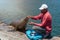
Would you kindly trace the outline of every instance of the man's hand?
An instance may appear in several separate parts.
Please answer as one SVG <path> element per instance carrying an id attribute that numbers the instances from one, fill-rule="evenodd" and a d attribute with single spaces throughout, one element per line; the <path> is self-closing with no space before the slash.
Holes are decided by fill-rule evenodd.
<path id="1" fill-rule="evenodd" d="M 33 22 L 28 23 L 31 25 L 32 25 L 36 24 Z"/>
<path id="2" fill-rule="evenodd" d="M 27 16 L 28 18 L 32 18 L 34 16 Z"/>

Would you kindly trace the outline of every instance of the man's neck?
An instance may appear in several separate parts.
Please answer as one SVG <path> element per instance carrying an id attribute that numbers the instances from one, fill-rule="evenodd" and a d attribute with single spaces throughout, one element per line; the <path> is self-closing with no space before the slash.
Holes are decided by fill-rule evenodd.
<path id="1" fill-rule="evenodd" d="M 45 14 L 49 11 L 47 11 L 42 14 Z"/>

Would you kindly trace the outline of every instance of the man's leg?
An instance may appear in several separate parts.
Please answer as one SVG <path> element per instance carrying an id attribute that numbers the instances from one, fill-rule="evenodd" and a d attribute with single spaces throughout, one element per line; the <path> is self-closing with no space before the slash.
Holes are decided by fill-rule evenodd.
<path id="1" fill-rule="evenodd" d="M 52 36 L 51 37 L 51 32 L 47 33 L 44 35 L 44 38 L 50 39 Z"/>
<path id="2" fill-rule="evenodd" d="M 38 33 L 46 34 L 45 33 L 45 29 L 37 26 L 33 26 L 32 29 L 33 29 Z"/>

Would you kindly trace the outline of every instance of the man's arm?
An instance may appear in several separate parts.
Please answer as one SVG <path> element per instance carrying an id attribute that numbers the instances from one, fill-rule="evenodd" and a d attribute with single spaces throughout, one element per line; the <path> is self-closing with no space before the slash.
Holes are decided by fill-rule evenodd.
<path id="1" fill-rule="evenodd" d="M 33 22 L 29 24 L 32 24 L 37 26 L 41 26 L 42 27 L 46 25 L 47 17 L 45 17 L 45 18 L 42 22 L 41 24 L 35 23 Z"/>
<path id="2" fill-rule="evenodd" d="M 30 18 L 36 20 L 41 19 L 42 15 L 43 14 L 40 14 L 36 16 L 27 16 Z"/>
<path id="3" fill-rule="evenodd" d="M 31 18 L 35 20 L 41 19 L 42 15 L 43 14 L 38 14 L 40 15 L 34 16 Z"/>

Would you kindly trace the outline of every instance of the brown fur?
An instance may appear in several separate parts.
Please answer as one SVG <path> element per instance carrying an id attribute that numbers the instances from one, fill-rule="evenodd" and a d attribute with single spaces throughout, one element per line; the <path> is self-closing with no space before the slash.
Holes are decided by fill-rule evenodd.
<path id="1" fill-rule="evenodd" d="M 10 25 L 15 27 L 15 30 L 19 30 L 20 31 L 25 32 L 26 25 L 28 21 L 28 18 L 27 17 L 25 18 L 21 21 L 21 20 L 17 22 L 12 22 Z"/>

